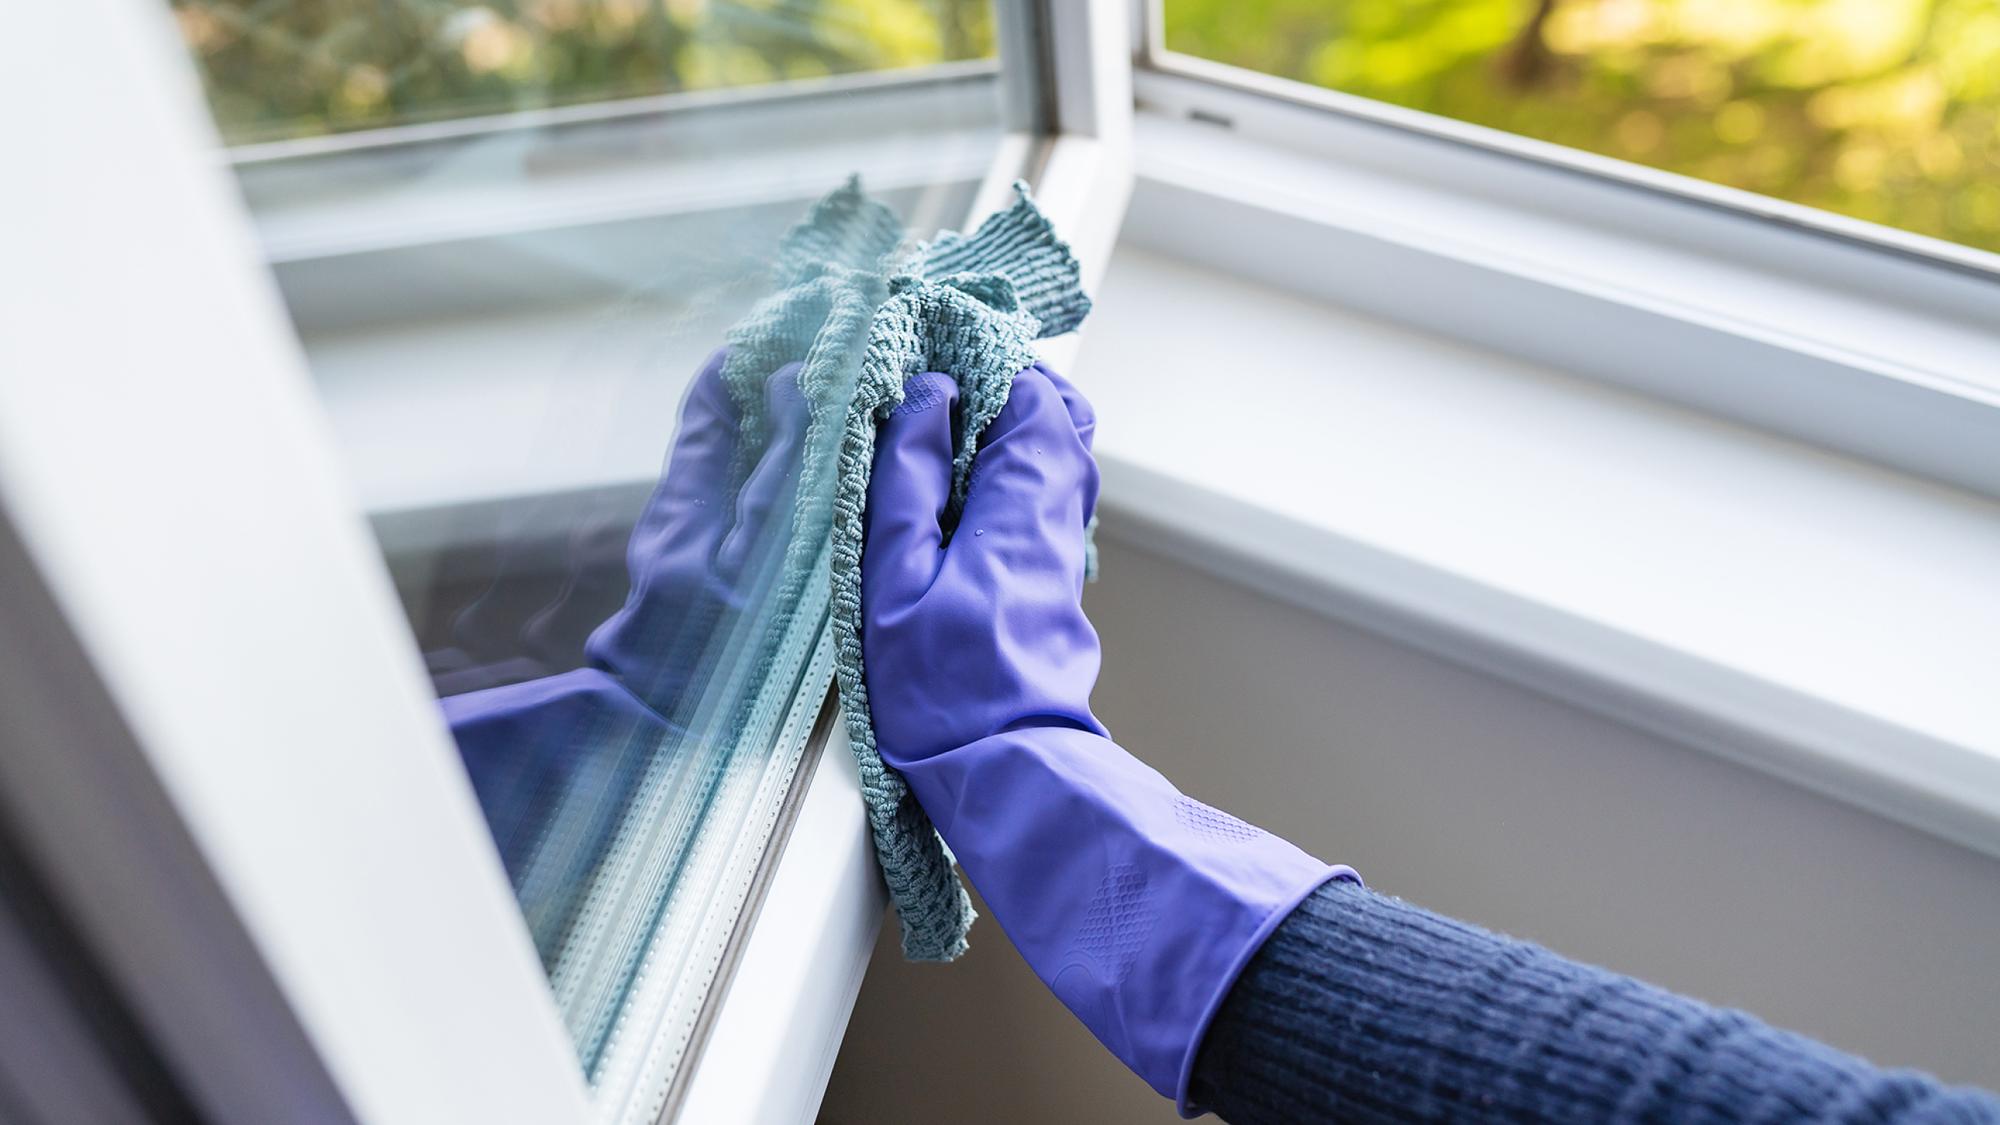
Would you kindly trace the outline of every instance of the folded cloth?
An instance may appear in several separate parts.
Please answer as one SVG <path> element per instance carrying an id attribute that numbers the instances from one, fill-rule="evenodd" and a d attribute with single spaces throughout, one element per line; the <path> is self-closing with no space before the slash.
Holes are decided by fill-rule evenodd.
<path id="1" fill-rule="evenodd" d="M 948 233 L 915 253 L 889 279 L 889 296 L 872 317 L 857 381 L 842 429 L 832 527 L 831 575 L 837 682 L 880 865 L 900 918 L 903 954 L 913 960 L 952 960 L 963 953 L 974 912 L 944 845 L 902 776 L 882 762 L 871 715 L 860 633 L 865 512 L 878 429 L 903 401 L 908 381 L 928 373 L 949 374 L 958 398 L 947 527 L 962 511 L 980 438 L 1006 405 L 1017 373 L 1036 362 L 1033 340 L 1072 331 L 1089 311 L 1075 258 L 1031 200 L 1024 185 L 1016 185 L 1017 199 L 1009 209 L 989 218 L 970 236 Z"/>

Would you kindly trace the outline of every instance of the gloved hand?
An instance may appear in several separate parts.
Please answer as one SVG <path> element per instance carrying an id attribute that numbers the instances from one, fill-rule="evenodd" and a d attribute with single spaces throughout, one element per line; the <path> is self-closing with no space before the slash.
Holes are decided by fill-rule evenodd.
<path id="1" fill-rule="evenodd" d="M 719 351 L 705 364 L 688 391 L 666 471 L 632 532 L 626 556 L 632 581 L 625 604 L 591 633 L 585 649 L 590 664 L 611 673 L 650 707 L 673 718 L 694 702 L 688 689 L 692 680 L 715 670 L 716 647 L 733 618 L 769 592 L 792 531 L 809 413 L 798 380 L 801 363 L 789 362 L 763 380 L 760 427 L 746 438 L 743 426 L 746 405 L 731 394 L 723 379 L 725 353 Z"/>
<path id="2" fill-rule="evenodd" d="M 1045 984 L 1130 1068 L 1191 1115 L 1186 1092 L 1201 1035 L 1242 967 L 1297 902 L 1329 878 L 1355 876 L 1178 792 L 1165 778 L 1115 745 L 1088 706 L 1100 662 L 1097 636 L 1082 611 L 1086 526 L 1094 510 L 1099 477 L 1089 449 L 1095 420 L 1081 394 L 1038 364 L 1017 376 L 1009 402 L 982 439 L 962 517 L 948 539 L 943 526 L 950 483 L 956 387 L 944 374 L 917 375 L 879 436 L 868 501 L 862 600 L 864 668 L 880 753 L 903 775 L 1001 926 Z"/>
<path id="3" fill-rule="evenodd" d="M 534 542 L 502 542 L 487 589 L 452 615 L 449 643 L 425 653 L 438 695 L 451 696 L 542 677 L 576 666 L 581 633 L 589 631 L 588 662 L 617 673 L 653 706 L 669 711 L 680 701 L 722 614 L 759 591 L 754 563 L 768 563 L 772 540 L 790 532 L 791 501 L 798 486 L 807 409 L 797 381 L 799 362 L 783 364 L 762 383 L 732 393 L 723 376 L 727 350 L 717 350 L 701 367 L 683 399 L 678 429 L 665 472 L 635 527 L 622 503 L 565 494 L 536 500 L 534 521 L 567 527 L 560 569 L 550 567 L 550 546 Z M 761 424 L 746 442 L 742 393 L 762 394 Z M 739 490 L 731 485 L 754 465 Z"/>

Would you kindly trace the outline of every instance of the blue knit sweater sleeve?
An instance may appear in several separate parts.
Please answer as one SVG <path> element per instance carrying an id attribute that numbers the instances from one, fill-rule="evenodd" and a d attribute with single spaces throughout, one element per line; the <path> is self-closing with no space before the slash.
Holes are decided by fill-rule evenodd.
<path id="1" fill-rule="evenodd" d="M 1194 1098 L 1236 1125 L 1329 1121 L 1698 1122 L 2000 1123 L 2000 1099 L 1976 1090 L 1948 1089 L 1922 1073 L 1885 1070 L 1797 1035 L 1464 924 L 1362 888 L 1336 881 L 1310 896 L 1274 933 L 1233 988 L 1205 1038 L 1194 1076 Z"/>

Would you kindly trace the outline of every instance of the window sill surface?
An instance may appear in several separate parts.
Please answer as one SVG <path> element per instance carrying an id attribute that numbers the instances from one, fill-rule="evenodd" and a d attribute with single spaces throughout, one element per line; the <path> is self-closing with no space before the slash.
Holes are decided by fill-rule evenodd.
<path id="1" fill-rule="evenodd" d="M 2000 498 L 2000 283 L 1740 213 L 1607 184 L 1565 170 L 1499 156 L 1164 74 L 1140 84 L 1137 163 L 1146 185 L 1135 197 L 1124 240 L 1156 243 L 1225 272 L 1607 383 Z M 1229 122 L 1227 128 L 1184 119 L 1196 112 Z"/>
<path id="2" fill-rule="evenodd" d="M 1098 408 L 1106 534 L 1171 553 L 1215 573 L 1793 780 L 1991 854 L 2000 854 L 2000 694 L 1991 690 L 2000 617 L 2000 503 L 1624 390 L 1288 293 L 1135 243 L 1128 224 L 1080 358 L 1079 382 Z M 1151 189 L 1143 164 L 1133 212 Z"/>

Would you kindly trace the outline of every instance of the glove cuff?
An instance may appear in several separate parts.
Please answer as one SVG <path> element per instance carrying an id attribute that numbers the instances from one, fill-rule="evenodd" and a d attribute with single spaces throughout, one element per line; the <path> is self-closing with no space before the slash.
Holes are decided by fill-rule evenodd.
<path id="1" fill-rule="evenodd" d="M 1100 734 L 1076 728 L 1032 728 L 1001 733 L 933 757 L 889 763 L 901 770 L 992 913 L 1039 977 L 1105 1045 L 1153 1088 L 1192 1114 L 1186 1095 L 1201 1037 L 1234 981 L 1263 942 L 1298 902 L 1331 878 L 1355 878 L 1350 868 L 1330 866 L 1269 833 L 1194 800 Z"/>
<path id="2" fill-rule="evenodd" d="M 1344 864 L 1330 864 L 1306 881 L 1277 909 L 1271 911 L 1243 944 L 1200 1013 L 1181 1063 L 1174 1094 L 1177 1109 L 1183 1118 L 1194 1118 L 1210 1112 L 1210 1107 L 1192 1102 L 1192 1088 L 1197 1057 L 1208 1030 L 1227 999 L 1229 993 L 1255 956 L 1274 933 L 1302 902 L 1327 883 L 1337 880 L 1365 886 L 1356 869 Z"/>

